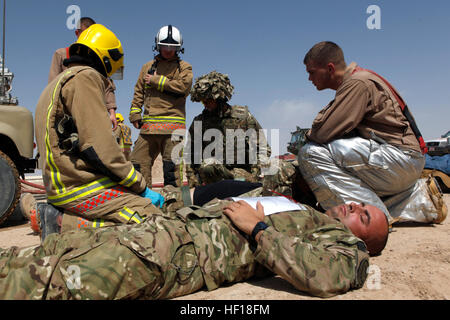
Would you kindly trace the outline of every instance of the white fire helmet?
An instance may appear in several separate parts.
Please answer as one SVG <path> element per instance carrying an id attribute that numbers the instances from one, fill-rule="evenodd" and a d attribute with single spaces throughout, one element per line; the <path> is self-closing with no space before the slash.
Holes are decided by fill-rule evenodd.
<path id="1" fill-rule="evenodd" d="M 154 50 L 159 51 L 161 50 L 161 47 L 165 46 L 175 49 L 177 53 L 182 52 L 183 54 L 184 49 L 182 48 L 183 42 L 182 36 L 179 30 L 175 26 L 169 25 L 161 28 L 155 38 L 155 45 Z"/>

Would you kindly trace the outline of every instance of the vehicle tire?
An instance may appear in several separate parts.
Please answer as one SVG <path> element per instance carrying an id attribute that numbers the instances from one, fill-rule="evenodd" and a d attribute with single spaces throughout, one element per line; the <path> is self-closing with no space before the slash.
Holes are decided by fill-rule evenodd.
<path id="1" fill-rule="evenodd" d="M 0 151 L 0 225 L 12 214 L 18 203 L 20 198 L 21 192 L 21 186 L 19 178 L 19 174 L 15 165 L 11 159 L 7 155 Z"/>

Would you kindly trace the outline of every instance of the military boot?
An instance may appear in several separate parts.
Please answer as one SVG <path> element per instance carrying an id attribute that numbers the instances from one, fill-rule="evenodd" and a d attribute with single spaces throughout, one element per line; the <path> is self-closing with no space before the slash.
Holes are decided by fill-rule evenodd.
<path id="1" fill-rule="evenodd" d="M 34 233 L 39 234 L 42 242 L 44 241 L 47 236 L 53 233 L 60 233 L 61 229 L 62 213 L 52 205 L 45 203 L 38 203 L 35 199 L 32 194 L 27 193 L 22 196 L 20 200 L 20 207 L 23 215 L 30 221 L 31 227 Z"/>
<path id="2" fill-rule="evenodd" d="M 166 160 L 163 160 L 163 166 L 164 182 L 164 186 L 171 185 L 175 187 L 177 187 L 177 181 L 175 172 L 176 168 L 176 166 L 174 162 Z"/>
<path id="3" fill-rule="evenodd" d="M 442 192 L 439 185 L 431 173 L 430 175 L 428 175 L 426 183 L 428 194 L 436 210 L 437 215 L 433 222 L 439 224 L 443 222 L 446 218 L 448 213 L 448 209 L 445 202 Z"/>
<path id="4" fill-rule="evenodd" d="M 26 219 L 30 221 L 30 226 L 32 230 L 35 234 L 40 234 L 40 222 L 37 218 L 41 215 L 37 213 L 37 204 L 36 200 L 33 195 L 29 193 L 26 193 L 21 196 L 19 204 L 21 212 Z"/>

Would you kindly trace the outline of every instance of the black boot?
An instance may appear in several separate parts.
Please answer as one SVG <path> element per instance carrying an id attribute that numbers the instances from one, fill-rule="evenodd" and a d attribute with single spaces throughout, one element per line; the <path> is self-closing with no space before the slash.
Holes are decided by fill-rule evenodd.
<path id="1" fill-rule="evenodd" d="M 40 215 L 41 241 L 42 243 L 48 235 L 55 233 L 60 233 L 61 229 L 61 225 L 62 213 L 52 205 L 45 203 L 37 203 L 38 211 Z"/>
<path id="2" fill-rule="evenodd" d="M 163 164 L 164 182 L 164 186 L 171 185 L 177 187 L 177 185 L 175 173 L 175 165 L 172 161 L 164 160 L 163 159 Z"/>

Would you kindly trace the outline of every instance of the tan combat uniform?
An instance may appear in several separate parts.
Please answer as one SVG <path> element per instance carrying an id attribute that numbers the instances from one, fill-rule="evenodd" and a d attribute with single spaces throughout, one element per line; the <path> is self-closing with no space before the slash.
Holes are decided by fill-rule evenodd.
<path id="1" fill-rule="evenodd" d="M 63 65 L 63 61 L 67 58 L 69 58 L 69 47 L 57 49 L 53 55 L 49 73 L 48 82 L 49 84 L 53 80 L 62 72 L 68 68 Z M 117 108 L 115 96 L 115 92 L 116 88 L 113 80 L 108 78 L 108 82 L 105 89 L 105 98 L 106 106 L 107 110 L 113 109 L 116 110 Z"/>
<path id="2" fill-rule="evenodd" d="M 359 136 L 366 139 L 373 139 L 371 132 L 391 145 L 421 151 L 418 141 L 413 132 L 397 101 L 385 83 L 378 77 L 364 70 L 359 70 L 357 64 L 353 62 L 347 67 L 342 85 L 337 89 L 335 98 L 327 107 L 320 111 L 313 123 L 311 130 L 306 134 L 309 140 L 319 143 L 326 143 L 349 134 L 356 129 Z"/>
<path id="3" fill-rule="evenodd" d="M 113 130 L 113 133 L 116 138 L 116 140 L 125 156 L 129 162 L 130 158 L 132 143 L 131 129 L 128 126 L 121 122 L 119 122 L 115 130 Z"/>
<path id="4" fill-rule="evenodd" d="M 177 57 L 166 61 L 159 54 L 155 59 L 145 64 L 141 70 L 135 87 L 134 96 L 131 106 L 129 118 L 130 122 L 140 121 L 142 125 L 139 138 L 136 142 L 131 156 L 132 162 L 138 164 L 146 180 L 149 187 L 151 187 L 151 170 L 156 157 L 161 153 L 163 158 L 164 178 L 164 184 L 181 185 L 182 173 L 180 166 L 174 164 L 171 154 L 173 149 L 181 140 L 184 133 L 179 136 L 176 141 L 172 141 L 172 133 L 176 130 L 186 130 L 186 119 L 185 104 L 191 88 L 193 76 L 191 65 Z M 151 77 L 150 84 L 146 84 L 144 78 L 152 67 L 156 69 L 156 75 Z M 144 111 L 142 116 L 142 108 Z"/>
<path id="5" fill-rule="evenodd" d="M 64 210 L 62 232 L 69 229 L 87 227 L 99 227 L 112 223 L 140 223 L 143 219 L 144 213 L 157 212 L 156 208 L 150 204 L 150 200 L 139 196 L 145 189 L 146 184 L 141 174 L 135 170 L 131 162 L 127 161 L 112 134 L 110 121 L 105 109 L 104 90 L 109 81 L 93 68 L 85 66 L 78 66 L 67 69 L 51 82 L 44 90 L 37 104 L 35 117 L 36 136 L 40 155 L 44 160 L 43 177 L 49 203 Z M 67 121 L 63 130 L 59 130 L 62 126 L 62 118 L 69 116 L 73 121 Z"/>

